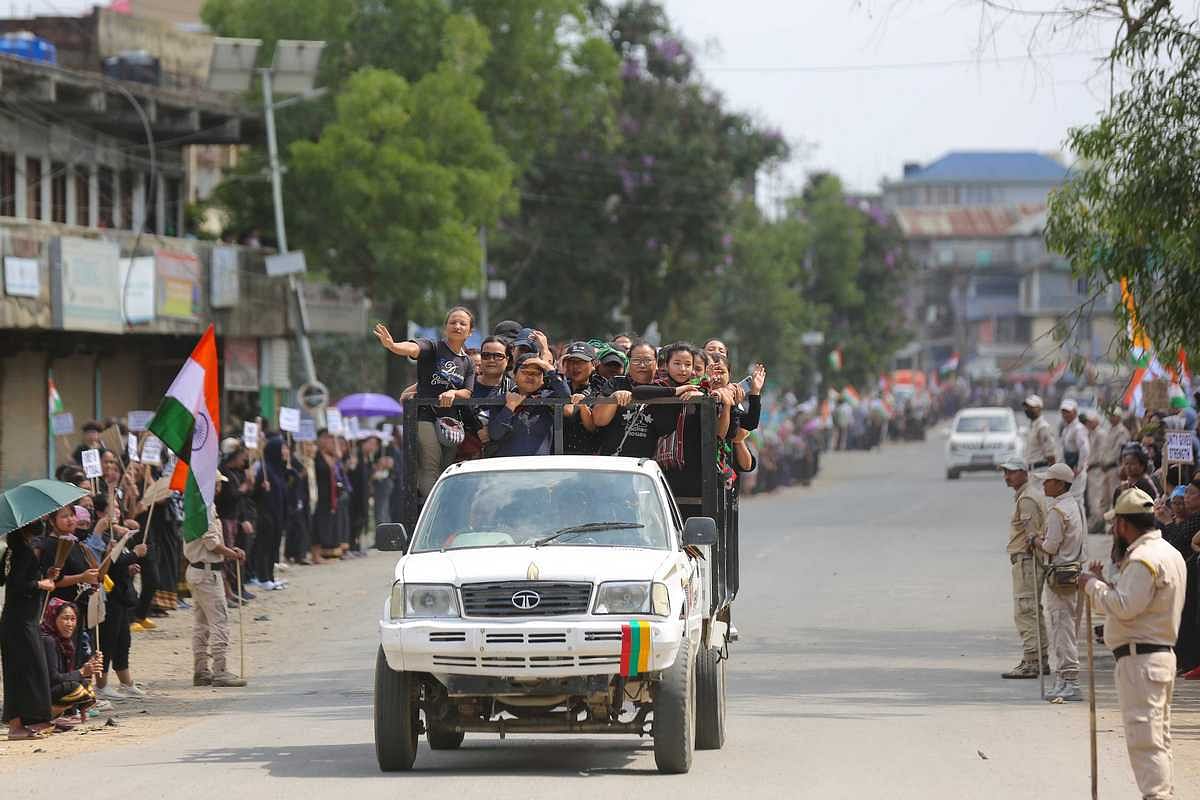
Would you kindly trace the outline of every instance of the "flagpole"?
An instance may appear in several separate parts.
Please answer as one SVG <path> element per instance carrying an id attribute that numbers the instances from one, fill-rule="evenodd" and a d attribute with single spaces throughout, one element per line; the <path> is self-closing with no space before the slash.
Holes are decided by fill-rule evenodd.
<path id="1" fill-rule="evenodd" d="M 240 660 L 240 678 L 246 678 L 245 667 L 244 606 L 244 600 L 241 576 L 241 558 L 235 559 L 239 618 Z"/>

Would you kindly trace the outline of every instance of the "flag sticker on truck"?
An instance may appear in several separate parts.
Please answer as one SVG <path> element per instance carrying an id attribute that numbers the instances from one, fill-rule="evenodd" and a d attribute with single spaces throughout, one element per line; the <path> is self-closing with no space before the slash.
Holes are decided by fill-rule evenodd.
<path id="1" fill-rule="evenodd" d="M 625 678 L 650 671 L 651 639 L 651 629 L 648 621 L 632 620 L 630 623 L 622 626 L 622 635 L 620 673 Z"/>

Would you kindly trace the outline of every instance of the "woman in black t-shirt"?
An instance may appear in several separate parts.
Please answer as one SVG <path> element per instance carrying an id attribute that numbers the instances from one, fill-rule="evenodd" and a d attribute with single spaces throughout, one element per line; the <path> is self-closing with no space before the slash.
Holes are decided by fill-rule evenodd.
<path id="1" fill-rule="evenodd" d="M 418 468 L 417 483 L 421 498 L 426 497 L 443 470 L 454 461 L 456 446 L 440 444 L 435 420 L 440 416 L 448 416 L 462 420 L 459 411 L 451 408 L 455 399 L 467 399 L 471 397 L 475 379 L 474 363 L 463 347 L 474 325 L 473 314 L 464 307 L 456 306 L 447 313 L 442 339 L 436 342 L 428 339 L 395 342 L 382 322 L 376 325 L 374 332 L 382 345 L 390 352 L 416 361 L 418 374 L 416 398 L 423 401 L 437 400 L 437 406 L 421 405 L 418 410 L 417 452 Z"/>

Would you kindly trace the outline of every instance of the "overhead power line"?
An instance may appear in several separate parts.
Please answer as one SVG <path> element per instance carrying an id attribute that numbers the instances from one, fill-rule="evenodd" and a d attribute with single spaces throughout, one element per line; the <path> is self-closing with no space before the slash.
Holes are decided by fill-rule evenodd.
<path id="1" fill-rule="evenodd" d="M 1029 62 L 1041 60 L 1092 57 L 1103 57 L 1108 51 L 1102 50 L 1068 51 L 1038 55 L 1029 53 L 1021 55 L 952 59 L 929 61 L 864 64 L 825 65 L 735 66 L 707 65 L 701 62 L 701 69 L 707 72 L 814 73 L 866 72 L 974 66 L 986 66 L 1010 63 Z"/>

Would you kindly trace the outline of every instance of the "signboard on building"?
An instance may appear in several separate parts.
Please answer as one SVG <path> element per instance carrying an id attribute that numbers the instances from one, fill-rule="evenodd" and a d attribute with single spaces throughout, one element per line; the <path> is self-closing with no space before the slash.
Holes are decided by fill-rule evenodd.
<path id="1" fill-rule="evenodd" d="M 197 255 L 188 252 L 157 250 L 154 257 L 158 284 L 157 301 L 157 311 L 159 316 L 179 319 L 192 320 L 196 319 L 200 304 L 201 265 Z"/>
<path id="2" fill-rule="evenodd" d="M 259 379 L 259 363 L 258 340 L 249 338 L 227 338 L 224 343 L 225 387 L 230 390 L 241 391 L 258 391 L 260 386 Z"/>
<path id="3" fill-rule="evenodd" d="M 6 294 L 11 297 L 26 297 L 37 298 L 40 293 L 40 279 L 37 259 L 6 256 L 4 260 L 4 282 Z"/>
<path id="4" fill-rule="evenodd" d="M 361 336 L 369 329 L 368 320 L 369 305 L 363 292 L 355 288 L 303 282 L 302 287 L 308 313 L 309 331 L 313 333 L 332 333 L 348 335 Z"/>
<path id="5" fill-rule="evenodd" d="M 71 237 L 58 237 L 51 242 L 51 300 L 53 325 L 59 329 L 113 333 L 122 333 L 125 327 L 122 315 L 119 258 L 119 248 L 116 243 Z"/>
<path id="6" fill-rule="evenodd" d="M 151 257 L 120 258 L 120 277 L 121 293 L 125 321 L 130 324 L 139 324 L 153 321 L 155 317 L 155 259 Z"/>
<path id="7" fill-rule="evenodd" d="M 229 308 L 237 305 L 240 288 L 238 266 L 239 268 L 239 253 L 236 247 L 218 246 L 212 249 L 210 270 L 211 282 L 211 294 L 210 303 L 213 308 Z"/>
<path id="8" fill-rule="evenodd" d="M 266 256 L 265 261 L 265 268 L 268 276 L 281 276 L 306 272 L 306 263 L 303 251 L 293 251 L 288 253 Z"/>

